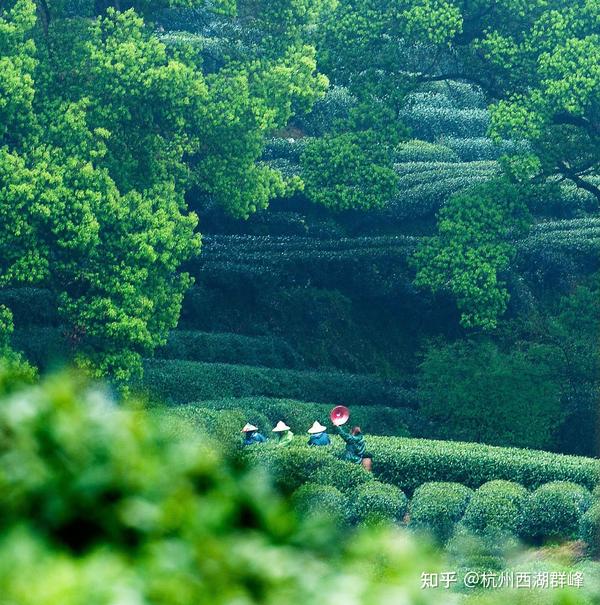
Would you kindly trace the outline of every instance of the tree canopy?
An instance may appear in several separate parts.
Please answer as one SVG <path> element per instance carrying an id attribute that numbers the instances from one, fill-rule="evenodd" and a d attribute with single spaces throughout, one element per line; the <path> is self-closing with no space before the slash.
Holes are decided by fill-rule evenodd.
<path id="1" fill-rule="evenodd" d="M 262 43 L 269 53 L 225 58 L 221 68 L 206 74 L 195 36 L 169 43 L 156 36 L 151 21 L 164 4 L 156 2 L 102 4 L 13 0 L 0 11 L 0 286 L 34 284 L 50 288 L 57 294 L 60 310 L 77 346 L 79 363 L 99 374 L 109 373 L 123 380 L 139 370 L 141 357 L 165 341 L 168 331 L 176 325 L 184 292 L 192 282 L 180 265 L 200 251 L 197 217 L 186 208 L 185 192 L 194 186 L 238 216 L 245 216 L 291 186 L 277 171 L 258 163 L 265 134 L 286 124 L 293 112 L 309 107 L 323 92 L 327 80 L 315 73 L 315 50 L 303 42 L 295 12 L 310 18 L 300 2 L 253 5 L 253 18 L 263 30 L 273 29 Z M 6 329 L 10 329 L 10 311 L 4 310 Z M 215 8 L 236 10 L 223 4 Z"/>

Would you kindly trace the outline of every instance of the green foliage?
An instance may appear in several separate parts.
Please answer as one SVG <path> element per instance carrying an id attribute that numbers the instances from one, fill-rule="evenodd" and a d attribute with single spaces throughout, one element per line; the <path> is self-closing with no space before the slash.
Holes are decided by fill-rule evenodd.
<path id="1" fill-rule="evenodd" d="M 180 263 L 196 252 L 200 242 L 192 235 L 197 219 L 182 210 L 182 198 L 171 177 L 159 178 L 156 159 L 168 146 L 180 146 L 181 127 L 172 132 L 174 115 L 182 116 L 181 96 L 186 74 L 183 64 L 168 63 L 162 45 L 148 37 L 141 20 L 131 12 L 117 15 L 114 11 L 90 24 L 66 31 L 60 18 L 46 34 L 56 54 L 50 62 L 41 45 L 36 61 L 24 59 L 36 52 L 32 38 L 35 14 L 34 3 L 22 2 L 15 4 L 30 13 L 28 24 L 13 41 L 15 53 L 21 51 L 20 69 L 29 68 L 30 74 L 20 76 L 36 95 L 37 102 L 19 110 L 29 123 L 16 131 L 18 136 L 3 134 L 0 167 L 6 186 L 1 200 L 4 223 L 2 285 L 46 283 L 58 294 L 58 306 L 73 332 L 85 336 L 80 353 L 80 363 L 98 373 L 109 372 L 124 379 L 139 369 L 141 354 L 162 341 L 176 320 L 189 277 L 176 273 Z M 142 127 L 125 117 L 134 105 L 147 119 Z M 53 70 L 73 76 L 85 65 L 86 78 L 62 81 Z M 119 55 L 122 67 L 120 84 L 115 83 L 111 65 Z M 129 140 L 128 152 L 136 156 L 137 173 L 117 140 Z M 164 167 L 176 165 L 176 154 L 167 153 Z M 138 152 L 139 148 L 151 149 L 158 144 L 157 157 Z M 75 42 L 71 36 L 87 37 L 87 44 Z M 19 17 L 13 25 L 25 24 Z M 8 24 L 15 17 L 7 14 Z"/>
<path id="2" fill-rule="evenodd" d="M 394 161 L 399 163 L 414 162 L 454 162 L 459 161 L 458 155 L 449 147 L 442 144 L 435 143 L 429 143 L 425 141 L 415 139 L 399 144 L 394 152 Z"/>
<path id="3" fill-rule="evenodd" d="M 579 536 L 586 543 L 588 551 L 592 556 L 598 556 L 600 553 L 600 504 L 596 498 L 592 505 L 583 515 L 580 522 L 580 531 Z"/>
<path id="4" fill-rule="evenodd" d="M 529 489 L 534 489 L 546 483 L 556 481 L 569 481 L 591 489 L 600 482 L 600 464 L 597 459 L 564 455 L 526 449 L 504 448 L 479 444 L 456 442 L 369 436 L 368 449 L 373 452 L 375 476 L 380 481 L 397 485 L 407 493 L 411 493 L 421 484 L 430 481 L 442 481 L 457 482 L 472 488 L 477 488 L 488 481 L 501 479 L 518 483 Z"/>
<path id="5" fill-rule="evenodd" d="M 323 136 L 337 129 L 340 123 L 345 123 L 349 119 L 351 110 L 356 106 L 357 99 L 351 95 L 347 88 L 339 86 L 331 85 L 328 89 L 324 97 L 320 99 L 314 104 L 310 113 L 305 116 L 299 116 L 295 121 L 301 129 L 310 136 Z"/>
<path id="6" fill-rule="evenodd" d="M 485 135 L 489 122 L 489 114 L 486 110 L 477 108 L 459 108 L 452 106 L 451 100 L 446 100 L 441 107 L 427 103 L 428 99 L 415 96 L 400 113 L 399 117 L 406 123 L 414 137 L 430 141 L 435 141 L 444 136 L 463 138 Z"/>
<path id="7" fill-rule="evenodd" d="M 523 507 L 521 525 L 521 535 L 532 540 L 561 540 L 577 538 L 582 516 L 591 505 L 591 496 L 588 490 L 580 485 L 563 481 L 555 481 L 542 486 L 535 490 L 528 498 Z"/>
<path id="8" fill-rule="evenodd" d="M 363 405 L 380 405 L 403 406 L 414 400 L 414 394 L 393 382 L 368 375 L 345 374 L 340 372 L 324 372 L 287 370 L 224 364 L 213 364 L 175 360 L 146 361 L 143 386 L 159 398 L 176 403 L 188 403 L 193 401 L 232 397 L 275 396 L 334 404 Z"/>
<path id="9" fill-rule="evenodd" d="M 178 359 L 191 361 L 214 362 L 221 362 L 281 368 L 294 368 L 303 366 L 299 355 L 284 341 L 272 336 L 252 337 L 228 333 L 223 334 L 194 331 L 175 330 L 170 334 L 166 345 L 157 351 L 156 357 L 164 359 Z"/>
<path id="10" fill-rule="evenodd" d="M 522 193 L 518 188 L 503 179 L 478 186 L 468 191 L 453 196 L 440 212 L 438 222 L 438 235 L 427 240 L 415 254 L 414 261 L 417 268 L 416 285 L 434 291 L 448 291 L 455 297 L 461 313 L 461 323 L 466 327 L 496 328 L 498 317 L 505 312 L 509 296 L 500 276 L 507 269 L 514 254 L 514 247 L 508 240 L 509 233 L 524 228 L 528 216 Z"/>
<path id="11" fill-rule="evenodd" d="M 414 136 L 433 139 L 441 131 L 419 132 L 420 128 L 439 123 L 446 132 L 452 123 L 458 127 L 454 136 L 484 136 L 489 116 L 483 109 L 459 109 L 464 115 L 456 116 L 445 104 L 440 88 L 456 79 L 477 84 L 496 101 L 491 110 L 491 130 L 496 139 L 528 140 L 535 156 L 538 172 L 542 177 L 559 173 L 600 196 L 600 190 L 587 179 L 598 170 L 598 130 L 596 116 L 599 102 L 597 64 L 599 45 L 596 29 L 597 8 L 587 0 L 525 3 L 520 0 L 504 0 L 488 7 L 479 2 L 420 0 L 391 5 L 372 0 L 352 3 L 340 3 L 325 22 L 322 33 L 321 52 L 325 71 L 335 83 L 350 85 L 364 95 L 386 100 L 387 105 L 398 108 L 409 92 L 409 105 L 400 116 L 415 128 Z M 432 87 L 430 81 L 439 81 L 440 87 Z M 518 161 L 528 161 L 522 154 Z"/>
<path id="12" fill-rule="evenodd" d="M 485 341 L 463 341 L 429 349 L 421 366 L 420 382 L 423 413 L 440 426 L 441 433 L 445 438 L 481 441 L 491 444 L 549 449 L 553 446 L 555 433 L 562 419 L 560 382 L 556 373 L 557 364 L 554 352 L 550 347 L 536 346 L 523 351 L 515 350 L 503 354 L 493 342 Z"/>
<path id="13" fill-rule="evenodd" d="M 395 219 L 412 218 L 431 215 L 445 205 L 452 196 L 476 185 L 486 183 L 498 175 L 500 169 L 497 163 L 493 161 L 460 162 L 459 161 L 422 161 L 408 162 L 395 165 L 399 178 L 397 192 L 385 210 L 391 214 Z"/>
<path id="14" fill-rule="evenodd" d="M 397 183 L 397 177 L 391 165 L 391 159 L 384 145 L 368 133 L 347 133 L 313 140 L 307 146 L 301 157 L 302 175 L 307 197 L 314 202 L 335 210 L 361 209 L 365 210 L 383 206 L 394 193 Z"/>
<path id="15" fill-rule="evenodd" d="M 35 384 L 37 377 L 37 372 L 32 366 L 22 360 L 19 356 L 10 352 L 6 353 L 0 359 L 0 396 L 4 397 L 12 394 L 28 386 Z"/>
<path id="16" fill-rule="evenodd" d="M 443 542 L 447 541 L 454 531 L 455 526 L 462 517 L 464 513 L 472 494 L 472 490 L 458 483 L 439 482 L 430 482 L 422 485 L 416 490 L 410 502 L 409 509 L 409 527 L 418 530 L 424 530 L 432 534 L 436 540 Z"/>
<path id="17" fill-rule="evenodd" d="M 322 485 L 333 487 L 344 493 L 350 490 L 354 490 L 358 485 L 373 480 L 372 474 L 366 471 L 359 465 L 339 459 L 342 449 L 341 445 L 334 451 L 330 448 L 308 446 L 296 437 L 294 441 L 288 448 L 277 448 L 270 445 L 250 448 L 246 448 L 245 455 L 267 469 L 273 478 L 276 487 L 285 493 L 290 494 L 302 485 L 308 482 L 317 482 Z"/>
<path id="18" fill-rule="evenodd" d="M 508 136 L 512 138 L 527 138 L 531 143 L 542 176 L 552 175 L 558 172 L 578 185 L 589 189 L 600 200 L 600 191 L 587 177 L 598 172 L 598 131 L 595 117 L 599 101 L 599 84 L 597 68 L 600 44 L 594 28 L 597 21 L 597 9 L 593 3 L 580 1 L 573 3 L 561 3 L 542 6 L 528 6 L 521 13 L 524 24 L 516 30 L 513 24 L 498 20 L 477 42 L 487 60 L 487 65 L 499 75 L 504 90 L 503 99 L 492 106 L 492 132 L 497 136 Z"/>
<path id="19" fill-rule="evenodd" d="M 316 419 L 327 426 L 331 405 L 322 403 L 312 403 L 298 400 L 262 397 L 242 397 L 200 401 L 193 404 L 178 406 L 174 409 L 189 408 L 189 414 L 194 414 L 194 410 L 198 408 L 220 410 L 227 410 L 232 409 L 246 412 L 251 420 L 257 412 L 262 417 L 267 419 L 268 423 L 273 426 L 282 418 L 289 425 L 294 433 L 298 435 L 303 435 Z M 375 406 L 352 406 L 352 422 L 361 426 L 366 433 L 381 435 L 389 435 L 406 437 L 410 434 L 406 425 L 417 426 L 418 420 L 418 413 L 413 410 L 401 408 Z"/>
<path id="20" fill-rule="evenodd" d="M 30 0 L 13 0 L 0 11 L 3 103 L 0 112 L 0 179 L 5 185 L 0 196 L 2 223 L 0 286 L 38 285 L 49 288 L 56 297 L 59 313 L 76 347 L 75 361 L 96 376 L 110 374 L 123 381 L 141 372 L 141 358 L 163 343 L 177 322 L 183 296 L 192 281 L 179 267 L 198 252 L 201 240 L 194 233 L 198 219 L 186 209 L 184 194 L 191 186 L 225 205 L 233 215 L 244 216 L 298 183 L 287 183 L 280 174 L 258 162 L 266 134 L 283 127 L 296 111 L 306 111 L 324 92 L 326 78 L 316 74 L 315 49 L 304 44 L 300 30 L 291 35 L 289 20 L 303 14 L 306 24 L 317 17 L 316 5 L 308 12 L 303 4 L 281 11 L 270 5 L 257 7 L 256 24 L 266 31 L 286 15 L 287 28 L 272 32 L 264 43 L 271 51 L 259 61 L 250 54 L 244 61 L 228 58 L 217 72 L 205 74 L 191 37 L 169 46 L 159 39 L 136 10 L 150 16 L 166 6 L 163 2 L 141 2 L 124 11 L 84 3 L 39 5 Z"/>
<path id="21" fill-rule="evenodd" d="M 409 598 L 410 602 L 430 604 L 440 602 L 434 592 L 424 594 L 418 586 L 422 568 L 438 570 L 437 558 L 400 532 L 340 532 L 330 525 L 298 521 L 295 514 L 270 486 L 265 475 L 220 452 L 218 445 L 184 424 L 164 424 L 164 418 L 149 415 L 130 401 L 117 406 L 102 388 L 63 374 L 3 399 L 0 406 L 0 425 L 3 438 L 0 448 L 0 527 L 0 587 L 4 601 L 21 605 L 80 605 L 84 603 L 153 602 L 169 605 L 282 602 L 297 605 L 332 594 L 346 602 L 358 597 L 364 605 L 374 605 L 387 598 Z M 342 574 L 351 584 L 338 582 Z"/>
<path id="22" fill-rule="evenodd" d="M 404 493 L 396 486 L 374 481 L 362 484 L 353 495 L 352 508 L 353 518 L 356 522 L 370 524 L 401 522 L 407 510 L 408 500 Z"/>
<path id="23" fill-rule="evenodd" d="M 306 148 L 310 143 L 312 139 L 307 137 L 298 139 L 290 138 L 274 138 L 268 141 L 263 152 L 262 159 L 268 161 L 276 160 L 280 159 L 284 160 L 288 160 L 295 163 L 299 163 L 301 157 Z"/>
<path id="24" fill-rule="evenodd" d="M 15 330 L 12 337 L 11 345 L 14 350 L 22 353 L 28 361 L 41 370 L 45 370 L 54 365 L 65 363 L 72 354 L 72 349 L 65 338 L 65 334 L 61 328 L 43 327 L 34 325 L 28 328 Z"/>
<path id="25" fill-rule="evenodd" d="M 516 534 L 518 530 L 518 524 L 522 509 L 528 495 L 527 491 L 523 486 L 509 481 L 498 480 L 485 483 L 475 491 L 465 511 L 462 524 L 470 530 L 478 534 L 494 534 L 503 533 Z"/>
<path id="26" fill-rule="evenodd" d="M 292 504 L 302 517 L 315 517 L 313 516 L 326 517 L 330 521 L 337 524 L 343 524 L 347 521 L 348 515 L 348 506 L 347 499 L 339 490 L 334 487 L 317 483 L 306 483 L 298 488 L 294 493 L 292 497 Z"/>

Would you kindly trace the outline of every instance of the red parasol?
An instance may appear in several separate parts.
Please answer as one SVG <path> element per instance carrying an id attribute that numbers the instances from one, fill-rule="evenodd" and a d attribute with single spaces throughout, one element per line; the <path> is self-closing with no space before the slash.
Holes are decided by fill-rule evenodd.
<path id="1" fill-rule="evenodd" d="M 334 425 L 339 426 L 344 424 L 349 420 L 350 412 L 348 408 L 342 405 L 334 407 L 330 413 L 330 419 Z"/>

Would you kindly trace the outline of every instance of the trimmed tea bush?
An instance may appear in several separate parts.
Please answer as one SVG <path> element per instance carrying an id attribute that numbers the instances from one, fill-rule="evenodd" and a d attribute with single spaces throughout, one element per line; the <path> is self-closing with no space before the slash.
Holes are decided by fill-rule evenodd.
<path id="1" fill-rule="evenodd" d="M 512 534 L 492 529 L 483 534 L 474 532 L 467 528 L 461 520 L 456 526 L 454 533 L 445 546 L 445 550 L 458 572 L 458 581 L 462 582 L 465 573 L 469 571 L 477 571 L 481 573 L 493 571 L 502 572 L 507 566 L 507 562 L 514 559 L 515 553 L 521 551 L 521 546 L 517 537 Z"/>
<path id="2" fill-rule="evenodd" d="M 522 152 L 528 150 L 524 144 L 518 144 L 511 141 L 501 141 L 499 144 L 487 137 L 465 138 L 443 137 L 437 142 L 450 149 L 458 156 L 460 160 L 465 162 L 487 160 L 494 160 L 505 154 L 513 154 L 516 152 Z"/>
<path id="3" fill-rule="evenodd" d="M 396 523 L 402 521 L 407 509 L 408 499 L 399 487 L 375 481 L 362 484 L 352 495 L 352 512 L 354 521 L 369 524 L 376 524 L 388 522 Z"/>
<path id="4" fill-rule="evenodd" d="M 348 520 L 348 506 L 347 499 L 341 491 L 333 486 L 323 485 L 316 483 L 306 483 L 297 489 L 292 496 L 292 504 L 302 517 L 325 516 L 329 517 L 334 521 L 341 524 Z"/>
<path id="5" fill-rule="evenodd" d="M 22 352 L 31 363 L 40 368 L 45 369 L 54 362 L 61 363 L 68 359 L 71 354 L 70 348 L 64 334 L 63 328 L 46 326 L 45 327 L 33 325 L 27 328 L 17 329 L 12 333 L 12 345 L 15 350 Z"/>
<path id="6" fill-rule="evenodd" d="M 398 163 L 409 162 L 450 162 L 459 161 L 459 157 L 455 151 L 445 145 L 418 140 L 412 140 L 399 144 L 394 154 L 394 161 Z"/>
<path id="7" fill-rule="evenodd" d="M 198 402 L 188 406 L 175 406 L 179 407 L 199 407 L 219 410 L 228 409 L 248 410 L 249 419 L 256 412 L 268 420 L 267 425 L 261 424 L 261 428 L 267 429 L 269 423 L 273 425 L 279 420 L 284 420 L 298 436 L 305 433 L 316 419 L 327 426 L 329 422 L 329 414 L 332 408 L 329 404 L 305 402 L 291 399 L 282 399 L 263 397 L 244 397 L 242 398 L 228 398 Z M 418 427 L 420 421 L 418 412 L 412 409 L 375 406 L 353 406 L 351 413 L 351 422 L 361 426 L 366 433 L 381 435 L 402 436 L 409 436 L 407 425 Z M 194 410 L 189 410 L 192 415 Z"/>
<path id="8" fill-rule="evenodd" d="M 575 539 L 578 535 L 580 523 L 582 516 L 591 504 L 591 493 L 582 486 L 570 482 L 556 481 L 542 486 L 530 494 L 523 508 L 521 526 L 521 535 L 525 538 L 538 542 L 548 539 L 553 540 Z"/>
<path id="9" fill-rule="evenodd" d="M 522 486 L 513 482 L 501 480 L 496 480 L 484 484 L 476 490 L 467 507 L 462 522 L 469 530 L 482 535 L 489 530 L 511 533 L 517 532 L 520 515 L 528 494 L 527 490 Z"/>
<path id="10" fill-rule="evenodd" d="M 238 409 L 222 410 L 194 407 L 192 412 L 187 406 L 156 410 L 155 413 L 162 414 L 166 422 L 169 422 L 169 417 L 175 417 L 180 425 L 180 418 L 184 419 L 189 424 L 204 434 L 208 434 L 224 447 L 238 449 L 242 438 L 241 429 L 247 421 L 257 426 L 269 437 L 270 425 L 263 415 L 255 410 L 244 410 Z"/>
<path id="11" fill-rule="evenodd" d="M 310 476 L 310 480 L 316 483 L 333 486 L 344 492 L 355 492 L 356 489 L 368 483 L 374 483 L 373 475 L 365 470 L 362 465 L 348 462 L 334 457 L 332 463 L 324 465 L 319 468 Z"/>
<path id="12" fill-rule="evenodd" d="M 451 196 L 475 185 L 490 180 L 499 173 L 499 164 L 493 161 L 469 162 L 416 162 L 397 163 L 395 166 L 400 178 L 396 196 L 389 202 L 385 210 L 395 219 L 420 217 L 433 214 L 446 203 Z"/>
<path id="13" fill-rule="evenodd" d="M 588 551 L 590 554 L 596 557 L 600 555 L 600 502 L 596 500 L 588 510 L 583 515 L 580 522 L 580 538 L 586 542 Z"/>
<path id="14" fill-rule="evenodd" d="M 146 362 L 143 385 L 156 396 L 170 403 L 187 403 L 204 399 L 208 400 L 223 397 L 267 396 L 281 396 L 309 401 L 318 401 L 332 404 L 361 405 L 381 405 L 404 406 L 414 402 L 414 393 L 389 380 L 384 380 L 372 375 L 348 374 L 337 372 L 308 372 L 226 364 L 214 364 L 174 360 L 152 360 Z"/>
<path id="15" fill-rule="evenodd" d="M 482 137 L 486 134 L 489 123 L 489 114 L 487 110 L 481 109 L 459 109 L 449 106 L 439 106 L 424 104 L 420 98 L 419 103 L 415 103 L 410 107 L 401 111 L 398 118 L 410 128 L 412 134 L 415 138 L 433 141 L 443 136 L 463 138 L 464 137 Z"/>
<path id="16" fill-rule="evenodd" d="M 531 490 L 551 481 L 570 481 L 592 489 L 600 480 L 600 463 L 597 459 L 516 448 L 508 448 L 461 442 L 368 436 L 368 448 L 374 453 L 374 470 L 377 478 L 384 482 L 397 485 L 407 493 L 411 493 L 421 484 L 430 481 L 448 481 L 457 482 L 475 489 L 491 480 L 502 479 L 516 482 Z"/>
<path id="17" fill-rule="evenodd" d="M 340 444 L 334 448 L 308 447 L 297 439 L 290 447 L 279 449 L 268 444 L 264 446 L 248 448 L 244 452 L 247 457 L 269 471 L 276 486 L 285 493 L 289 494 L 305 483 L 318 481 L 323 484 L 332 486 L 344 491 L 348 491 L 365 482 L 373 479 L 372 474 L 364 470 L 361 466 L 339 459 L 342 449 Z"/>
<path id="18" fill-rule="evenodd" d="M 409 526 L 414 529 L 429 531 L 439 542 L 444 542 L 450 538 L 456 525 L 463 515 L 473 492 L 467 487 L 458 483 L 444 482 L 430 482 L 422 485 L 416 490 L 410 502 L 409 509 Z"/>
<path id="19" fill-rule="evenodd" d="M 280 368 L 295 368 L 303 366 L 299 355 L 282 339 L 267 336 L 257 337 L 246 336 L 230 333 L 211 333 L 196 331 L 177 330 L 170 333 L 168 343 L 156 352 L 156 358 L 209 362 L 220 362 Z"/>

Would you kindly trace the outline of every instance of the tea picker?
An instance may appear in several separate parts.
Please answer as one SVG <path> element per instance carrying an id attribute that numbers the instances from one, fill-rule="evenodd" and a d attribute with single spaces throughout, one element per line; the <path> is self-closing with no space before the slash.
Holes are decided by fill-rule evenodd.
<path id="1" fill-rule="evenodd" d="M 293 439 L 293 434 L 288 426 L 283 422 L 279 421 L 272 431 L 277 434 L 279 438 L 277 442 L 277 447 L 285 447 L 292 443 Z"/>
<path id="2" fill-rule="evenodd" d="M 322 425 L 317 421 L 315 421 L 312 426 L 307 432 L 309 433 L 310 437 L 308 443 L 309 446 L 326 446 L 331 444 L 329 436 L 326 432 L 326 427 Z"/>
<path id="3" fill-rule="evenodd" d="M 249 423 L 247 423 L 241 431 L 243 434 L 243 438 L 242 445 L 247 446 L 252 445 L 258 443 L 264 443 L 268 439 L 259 432 L 257 427 Z"/>
<path id="4" fill-rule="evenodd" d="M 330 418 L 335 427 L 335 430 L 346 443 L 346 447 L 343 458 L 348 461 L 361 464 L 368 471 L 372 471 L 372 455 L 366 451 L 366 445 L 364 436 L 359 426 L 355 426 L 349 433 L 341 427 L 348 422 L 350 415 L 349 409 L 344 406 L 337 406 L 330 412 Z"/>

